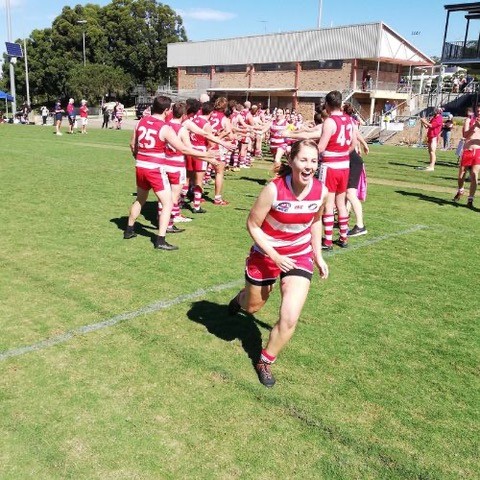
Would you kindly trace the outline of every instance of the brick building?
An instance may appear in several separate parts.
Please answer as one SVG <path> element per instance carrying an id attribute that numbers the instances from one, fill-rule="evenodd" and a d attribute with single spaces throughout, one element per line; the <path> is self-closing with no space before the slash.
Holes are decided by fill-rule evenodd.
<path id="1" fill-rule="evenodd" d="M 383 22 L 302 31 L 195 42 L 169 43 L 167 61 L 168 67 L 177 69 L 178 89 L 179 94 L 196 95 L 206 91 L 213 95 L 222 95 L 240 100 L 248 99 L 270 107 L 294 107 L 308 118 L 312 116 L 314 107 L 329 90 L 341 90 L 345 98 L 353 101 L 364 118 L 372 120 L 382 109 L 386 101 L 406 102 L 409 97 L 409 88 L 401 80 L 409 77 L 413 67 L 433 65 L 433 61 Z"/>

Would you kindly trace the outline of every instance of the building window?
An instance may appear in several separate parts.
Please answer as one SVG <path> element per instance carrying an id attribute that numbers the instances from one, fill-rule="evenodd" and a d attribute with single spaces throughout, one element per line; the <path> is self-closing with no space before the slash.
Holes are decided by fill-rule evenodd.
<path id="1" fill-rule="evenodd" d="M 296 63 L 294 62 L 287 62 L 285 63 L 267 63 L 255 64 L 254 66 L 256 71 L 295 71 L 296 69 Z"/>
<path id="2" fill-rule="evenodd" d="M 215 72 L 218 73 L 245 73 L 246 71 L 247 66 L 245 64 L 241 64 L 239 65 L 221 65 L 215 66 Z"/>
<path id="3" fill-rule="evenodd" d="M 211 70 L 212 69 L 208 66 L 198 66 L 196 67 L 186 67 L 186 74 L 209 74 Z"/>
<path id="4" fill-rule="evenodd" d="M 302 70 L 312 70 L 333 69 L 342 69 L 343 65 L 343 60 L 319 60 L 317 61 L 309 61 L 301 62 Z"/>

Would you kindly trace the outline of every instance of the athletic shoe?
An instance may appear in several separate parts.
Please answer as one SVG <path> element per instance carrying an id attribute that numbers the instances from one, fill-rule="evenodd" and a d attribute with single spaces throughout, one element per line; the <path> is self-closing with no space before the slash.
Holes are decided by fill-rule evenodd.
<path id="1" fill-rule="evenodd" d="M 126 239 L 130 239 L 136 237 L 137 235 L 134 230 L 133 227 L 126 227 L 128 228 L 124 231 L 124 235 L 123 238 Z"/>
<path id="2" fill-rule="evenodd" d="M 326 245 L 325 243 L 325 239 L 323 239 L 322 242 L 322 250 L 328 251 L 332 251 L 333 250 L 333 246 L 331 245 Z"/>
<path id="3" fill-rule="evenodd" d="M 63 134 L 60 132 L 56 132 L 56 135 L 62 136 Z"/>
<path id="4" fill-rule="evenodd" d="M 178 250 L 179 247 L 172 245 L 166 242 L 164 243 L 160 243 L 157 241 L 154 246 L 155 249 L 165 250 L 167 251 Z"/>
<path id="5" fill-rule="evenodd" d="M 366 228 L 367 227 L 358 227 L 356 224 L 352 229 L 348 231 L 347 236 L 350 237 L 354 237 L 364 235 L 366 235 L 368 232 Z"/>
<path id="6" fill-rule="evenodd" d="M 417 170 L 424 171 L 434 171 L 434 168 L 429 166 L 419 166 L 421 167 L 416 167 Z"/>
<path id="7" fill-rule="evenodd" d="M 206 213 L 206 209 L 205 211 L 202 207 L 199 207 L 196 209 L 192 207 L 192 213 L 197 214 L 201 214 Z"/>
<path id="8" fill-rule="evenodd" d="M 347 239 L 339 238 L 335 243 L 341 248 L 347 248 L 348 246 L 348 241 Z"/>
<path id="9" fill-rule="evenodd" d="M 192 220 L 192 218 L 187 217 L 182 214 L 180 214 L 175 217 L 174 218 L 173 222 L 176 223 L 184 223 L 191 222 Z"/>
<path id="10" fill-rule="evenodd" d="M 213 203 L 218 206 L 225 206 L 229 205 L 229 202 L 225 200 L 221 199 L 215 199 Z"/>
<path id="11" fill-rule="evenodd" d="M 469 198 L 467 202 L 467 208 L 473 209 L 473 199 Z"/>
<path id="12" fill-rule="evenodd" d="M 453 199 L 451 200 L 454 202 L 458 202 L 463 194 L 462 192 L 457 192 Z"/>
<path id="13" fill-rule="evenodd" d="M 236 315 L 241 309 L 241 307 L 239 303 L 238 304 L 237 296 L 235 296 L 230 302 L 228 306 L 228 314 L 232 316 Z"/>
<path id="14" fill-rule="evenodd" d="M 271 372 L 271 365 L 267 363 L 260 360 L 255 367 L 259 380 L 264 386 L 269 388 L 274 386 L 276 381 L 274 377 Z"/>
<path id="15" fill-rule="evenodd" d="M 168 226 L 166 232 L 169 233 L 181 233 L 185 231 L 185 229 L 176 227 L 177 226 L 173 225 L 169 227 Z"/>

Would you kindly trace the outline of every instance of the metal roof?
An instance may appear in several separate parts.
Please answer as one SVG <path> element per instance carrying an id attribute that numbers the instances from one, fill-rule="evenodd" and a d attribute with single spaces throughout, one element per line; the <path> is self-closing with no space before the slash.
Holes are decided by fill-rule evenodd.
<path id="1" fill-rule="evenodd" d="M 310 30 L 261 35 L 195 42 L 182 42 L 168 44 L 167 63 L 168 67 L 184 67 L 272 63 L 324 60 L 390 58 L 405 64 L 433 64 L 430 58 L 418 50 L 408 41 L 382 22 L 362 24 Z"/>

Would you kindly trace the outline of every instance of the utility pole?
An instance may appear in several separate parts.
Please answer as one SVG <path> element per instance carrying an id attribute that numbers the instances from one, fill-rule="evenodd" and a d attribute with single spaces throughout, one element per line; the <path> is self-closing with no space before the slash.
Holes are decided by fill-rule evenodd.
<path id="1" fill-rule="evenodd" d="M 317 28 L 319 29 L 321 28 L 322 14 L 323 4 L 323 0 L 319 0 L 318 15 L 317 24 Z"/>
<path id="2" fill-rule="evenodd" d="M 28 63 L 27 54 L 27 50 L 26 39 L 24 39 L 24 49 L 25 69 L 26 90 L 27 104 L 30 109 L 30 100 L 29 79 Z"/>
<path id="3" fill-rule="evenodd" d="M 83 62 L 84 68 L 86 65 L 86 35 L 85 28 L 84 26 L 82 33 L 83 53 Z M 87 20 L 77 20 L 76 23 L 79 24 L 85 25 L 87 22 Z"/>
<path id="4" fill-rule="evenodd" d="M 15 62 L 16 64 L 16 58 L 11 56 L 10 61 L 9 69 L 10 75 L 10 86 L 11 94 L 13 98 L 12 105 L 13 119 L 15 118 L 16 110 L 17 112 L 16 103 L 15 76 L 14 67 Z M 10 0 L 5 0 L 6 8 L 7 30 L 7 37 L 9 42 L 12 42 L 11 13 L 10 15 Z"/>

